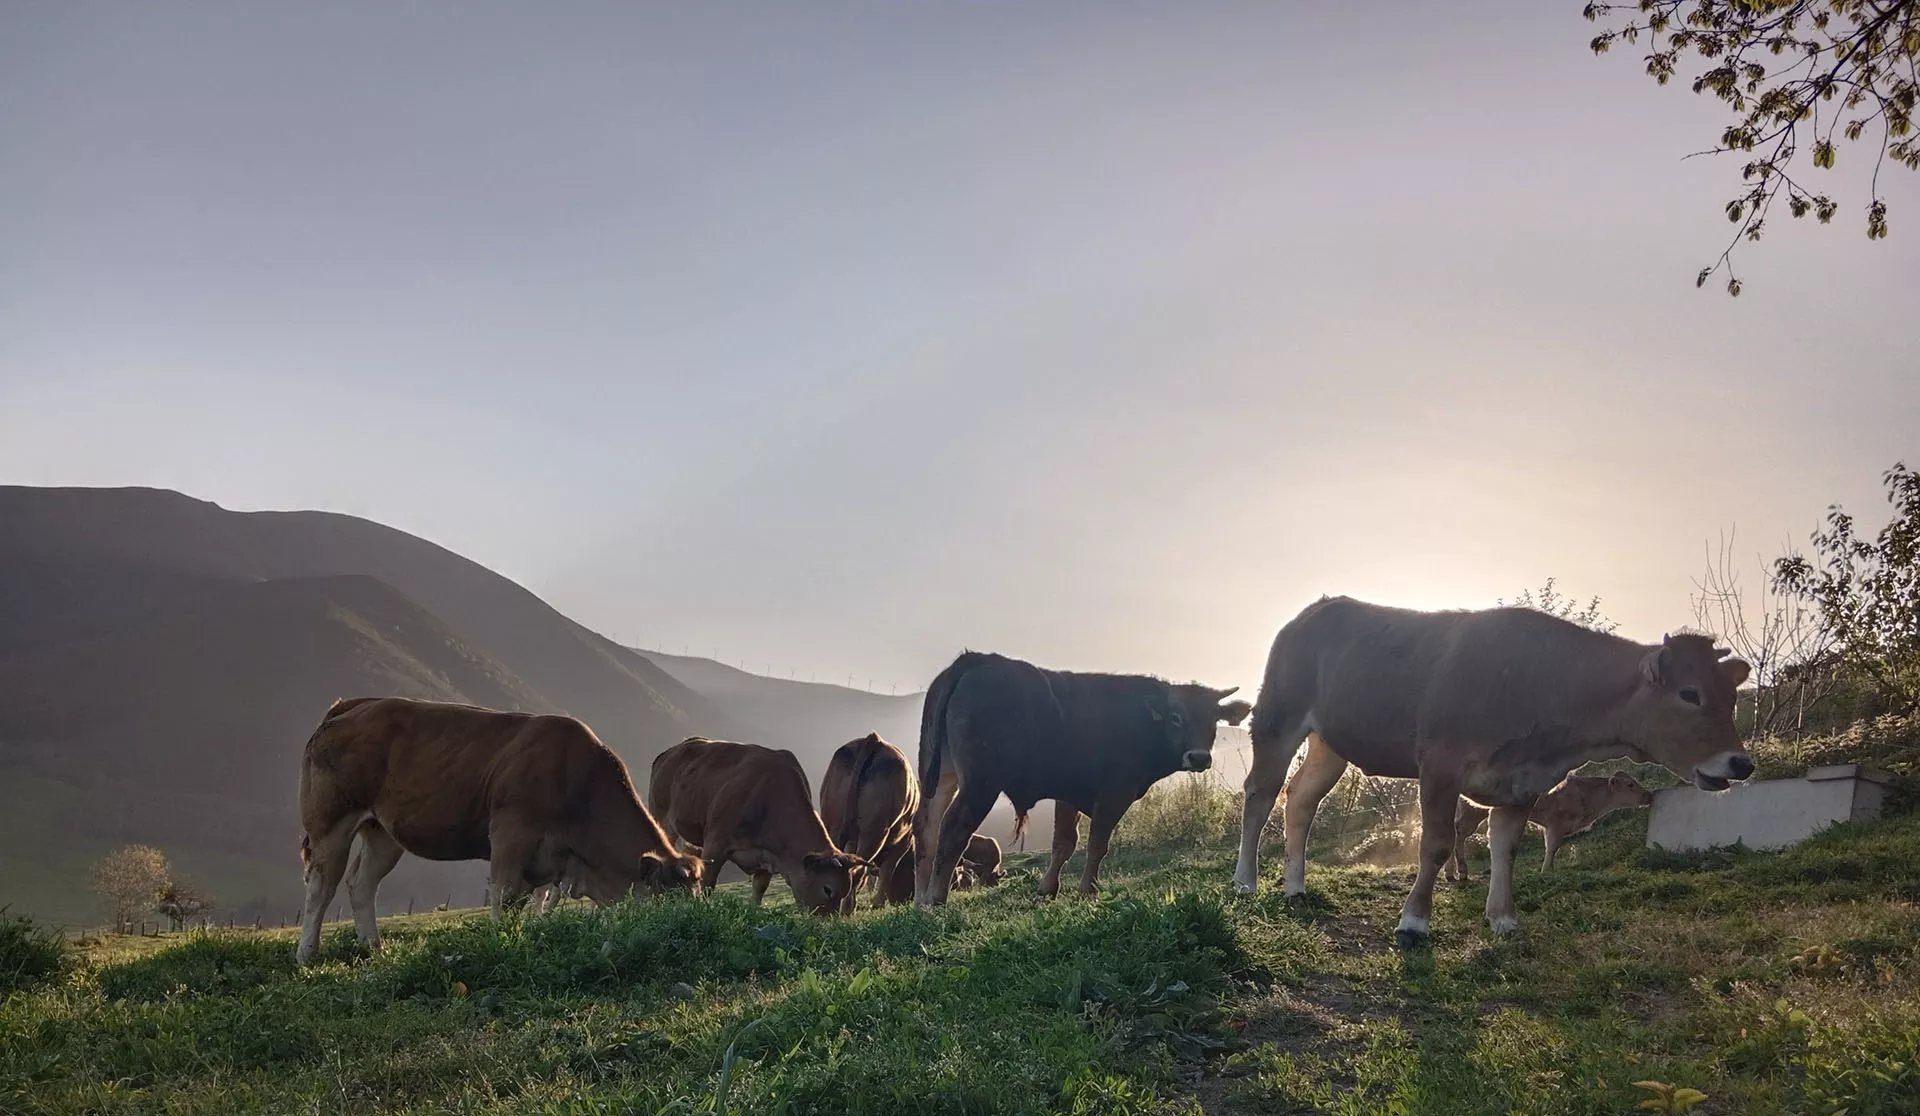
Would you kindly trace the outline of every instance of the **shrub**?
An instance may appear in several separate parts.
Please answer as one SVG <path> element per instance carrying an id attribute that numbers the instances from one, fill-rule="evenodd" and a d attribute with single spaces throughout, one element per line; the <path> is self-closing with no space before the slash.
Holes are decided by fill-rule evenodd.
<path id="1" fill-rule="evenodd" d="M 56 980 L 66 969 L 68 956 L 64 941 L 57 932 L 41 926 L 22 916 L 8 915 L 0 908 L 0 1000 L 17 991 L 24 991 Z"/>

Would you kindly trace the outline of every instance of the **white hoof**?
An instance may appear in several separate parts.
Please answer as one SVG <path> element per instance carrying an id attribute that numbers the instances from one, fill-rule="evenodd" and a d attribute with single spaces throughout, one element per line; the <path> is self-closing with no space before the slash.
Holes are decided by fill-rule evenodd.
<path id="1" fill-rule="evenodd" d="M 1403 913 L 1402 917 L 1397 928 L 1397 933 L 1409 933 L 1426 936 L 1430 930 L 1430 919 Z"/>
<path id="2" fill-rule="evenodd" d="M 1489 918 L 1489 924 L 1492 931 L 1495 935 L 1504 936 L 1511 934 L 1517 930 L 1517 918 L 1512 915 L 1502 915 Z"/>
<path id="3" fill-rule="evenodd" d="M 1241 895 L 1256 895 L 1259 889 L 1258 881 L 1236 878 L 1233 883 L 1234 890 Z"/>

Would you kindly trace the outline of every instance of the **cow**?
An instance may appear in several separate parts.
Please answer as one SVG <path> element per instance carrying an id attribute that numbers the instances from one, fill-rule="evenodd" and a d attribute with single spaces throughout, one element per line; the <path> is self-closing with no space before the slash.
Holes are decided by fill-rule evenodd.
<path id="1" fill-rule="evenodd" d="M 1091 895 L 1114 828 L 1128 807 L 1155 782 L 1178 770 L 1203 771 L 1210 767 L 1217 723 L 1238 724 L 1252 708 L 1247 702 L 1226 700 L 1236 689 L 1220 690 L 1197 684 L 1176 685 L 1154 677 L 1053 671 L 1000 655 L 968 651 L 960 655 L 930 686 L 923 704 L 919 765 L 923 796 L 916 822 L 916 904 L 926 906 L 946 902 L 956 867 L 976 830 L 1003 792 L 1022 820 L 1037 801 L 1051 798 L 1056 804 L 1052 861 L 1039 886 L 1043 897 L 1057 894 L 1061 870 L 1077 845 L 1079 812 L 1092 816 L 1080 891 Z"/>
<path id="2" fill-rule="evenodd" d="M 1733 722 L 1735 693 L 1750 667 L 1700 634 L 1674 634 L 1647 646 L 1526 608 L 1421 613 L 1334 596 L 1311 604 L 1281 630 L 1273 643 L 1251 725 L 1253 762 L 1246 781 L 1242 833 L 1234 884 L 1241 893 L 1257 892 L 1259 839 L 1301 741 L 1315 735 L 1326 747 L 1310 750 L 1287 790 L 1285 894 L 1304 893 L 1306 837 L 1317 805 L 1351 762 L 1370 775 L 1419 779 L 1422 822 L 1421 861 L 1394 937 L 1405 949 L 1428 934 L 1434 881 L 1452 852 L 1455 805 L 1461 795 L 1494 808 L 1488 834 L 1493 863 L 1485 914 L 1496 935 L 1513 932 L 1512 852 L 1537 798 L 1589 761 L 1624 757 L 1662 765 L 1710 792 L 1752 775 L 1754 767 Z"/>
<path id="3" fill-rule="evenodd" d="M 583 723 L 571 717 L 500 711 L 456 704 L 387 697 L 335 701 L 305 745 L 299 787 L 305 898 L 297 960 L 305 965 L 317 950 L 323 917 L 344 875 L 360 940 L 370 948 L 380 947 L 374 904 L 378 885 L 404 853 L 442 861 L 488 859 L 493 917 L 537 890 L 536 910 L 556 888 L 586 895 L 598 903 L 617 902 L 628 894 L 697 889 L 702 865 L 677 850 L 638 798 L 624 763 Z"/>
<path id="4" fill-rule="evenodd" d="M 919 786 L 911 764 L 900 750 L 873 733 L 837 748 L 823 777 L 820 789 L 820 814 L 835 847 L 863 858 L 874 867 L 872 873 L 856 869 L 852 885 L 842 902 L 842 914 L 854 912 L 857 893 L 869 874 L 875 879 L 882 903 L 888 902 L 889 889 L 884 885 L 903 859 L 911 859 L 913 848 L 913 819 L 919 804 Z"/>
<path id="5" fill-rule="evenodd" d="M 662 752 L 653 762 L 649 791 L 651 806 L 673 839 L 700 848 L 704 864 L 703 887 L 712 890 L 725 863 L 731 861 L 751 876 L 753 900 L 761 903 L 775 871 L 787 882 L 797 905 L 823 915 L 840 911 L 857 876 L 869 866 L 864 858 L 843 852 L 833 841 L 813 804 L 808 779 L 793 752 L 743 743 L 690 737 Z"/>
<path id="6" fill-rule="evenodd" d="M 983 834 L 975 833 L 966 846 L 956 871 L 958 875 L 953 886 L 957 889 L 997 886 L 1005 876 L 1000 846 L 996 840 Z"/>
<path id="7" fill-rule="evenodd" d="M 1545 829 L 1545 850 L 1543 871 L 1552 869 L 1559 845 L 1567 838 L 1587 832 L 1601 817 L 1615 810 L 1649 806 L 1653 793 L 1625 771 L 1605 777 L 1570 775 L 1560 786 L 1537 800 L 1530 812 L 1528 821 Z M 1469 838 L 1487 819 L 1492 811 L 1463 797 L 1454 816 L 1455 847 L 1446 873 L 1449 880 L 1467 879 L 1466 845 Z"/>

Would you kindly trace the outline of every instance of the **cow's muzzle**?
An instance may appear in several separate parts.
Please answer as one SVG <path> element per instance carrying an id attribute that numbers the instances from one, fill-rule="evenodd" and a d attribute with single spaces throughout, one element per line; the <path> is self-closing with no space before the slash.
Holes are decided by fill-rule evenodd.
<path id="1" fill-rule="evenodd" d="M 1211 752 L 1202 750 L 1192 750 L 1184 753 L 1182 765 L 1183 770 L 1191 772 L 1203 772 L 1210 769 L 1212 761 Z"/>
<path id="2" fill-rule="evenodd" d="M 1751 758 L 1743 752 L 1728 752 L 1716 757 L 1713 761 L 1695 768 L 1692 779 L 1700 790 L 1714 792 L 1727 790 L 1733 781 L 1745 780 L 1753 774 L 1755 766 Z"/>

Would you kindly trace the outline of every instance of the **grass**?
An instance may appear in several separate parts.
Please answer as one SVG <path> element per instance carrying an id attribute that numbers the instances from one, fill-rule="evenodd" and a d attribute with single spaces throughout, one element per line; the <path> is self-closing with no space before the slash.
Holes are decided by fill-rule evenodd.
<path id="1" fill-rule="evenodd" d="M 1643 849 L 1644 813 L 1618 813 L 1566 848 L 1554 874 L 1538 874 L 1538 843 L 1521 851 L 1521 934 L 1496 942 L 1480 922 L 1483 887 L 1442 888 L 1432 947 L 1400 953 L 1390 939 L 1408 875 L 1395 869 L 1315 867 L 1307 900 L 1230 895 L 1231 852 L 1210 823 L 1181 834 L 1173 812 L 1163 844 L 1116 844 L 1101 898 L 1040 903 L 1033 893 L 1041 855 L 1012 856 L 1010 880 L 937 911 L 863 911 L 850 920 L 815 920 L 778 901 L 756 910 L 731 885 L 715 897 L 586 909 L 496 927 L 475 911 L 386 920 L 387 949 L 363 956 L 346 926 L 330 926 L 318 966 L 295 970 L 290 932 L 215 932 L 162 939 L 92 938 L 0 1002 L 0 1111 L 23 1114 L 332 1112 L 597 1113 L 1627 1113 L 1655 1092 L 1638 1081 L 1706 1093 L 1694 1113 L 1920 1113 L 1920 815 L 1839 827 L 1781 854 L 1727 850 L 1681 858 Z"/>

